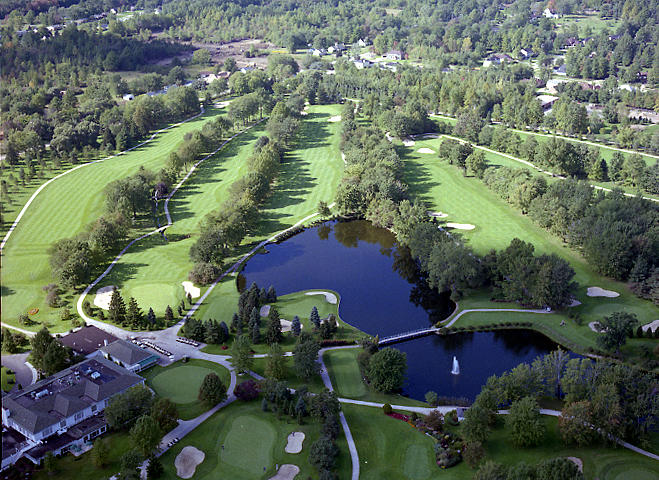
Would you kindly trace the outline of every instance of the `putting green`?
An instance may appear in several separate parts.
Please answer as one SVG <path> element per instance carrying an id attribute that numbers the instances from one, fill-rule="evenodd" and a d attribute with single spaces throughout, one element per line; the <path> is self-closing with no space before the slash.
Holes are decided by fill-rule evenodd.
<path id="1" fill-rule="evenodd" d="M 269 469 L 272 464 L 274 444 L 277 436 L 275 429 L 270 423 L 252 415 L 243 415 L 234 419 L 231 423 L 231 429 L 224 440 L 224 448 L 220 450 L 220 457 L 222 461 L 249 474 L 250 478 L 254 476 L 259 477 L 264 472 L 264 468 Z"/>
<path id="2" fill-rule="evenodd" d="M 173 402 L 179 404 L 187 404 L 197 401 L 197 394 L 205 376 L 210 373 L 214 373 L 214 369 L 193 365 L 180 365 L 164 369 L 150 380 L 153 389 L 161 396 L 168 398 Z"/>

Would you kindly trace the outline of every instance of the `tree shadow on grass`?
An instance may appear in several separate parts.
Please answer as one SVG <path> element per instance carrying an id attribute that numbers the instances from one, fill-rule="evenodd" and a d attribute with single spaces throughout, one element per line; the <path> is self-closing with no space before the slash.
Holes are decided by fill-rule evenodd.
<path id="1" fill-rule="evenodd" d="M 410 187 L 410 191 L 422 196 L 424 200 L 428 200 L 432 201 L 432 188 L 442 185 L 432 175 L 426 165 L 415 158 L 411 158 L 410 154 L 412 149 L 399 147 L 397 150 L 404 163 L 403 179 Z M 437 158 L 429 159 L 430 162 L 440 162 Z"/>

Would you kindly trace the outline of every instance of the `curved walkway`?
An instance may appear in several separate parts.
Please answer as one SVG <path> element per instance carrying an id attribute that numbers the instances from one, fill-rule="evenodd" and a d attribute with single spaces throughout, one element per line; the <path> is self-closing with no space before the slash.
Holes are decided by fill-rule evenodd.
<path id="1" fill-rule="evenodd" d="M 546 314 L 553 314 L 555 311 L 548 311 L 544 309 L 515 309 L 503 308 L 499 309 L 495 308 L 483 308 L 481 309 L 469 309 L 463 310 L 446 320 L 444 320 L 449 322 L 441 326 L 446 328 L 450 327 L 462 316 L 469 313 L 484 312 L 510 312 L 523 313 Z"/>
<path id="2" fill-rule="evenodd" d="M 202 104 L 199 113 L 182 121 L 156 131 L 146 140 L 132 147 L 113 155 L 100 159 L 79 165 L 59 174 L 42 184 L 30 197 L 19 213 L 17 217 L 7 232 L 0 245 L 0 253 L 29 207 L 43 189 L 51 183 L 60 178 L 81 168 L 108 160 L 122 155 L 140 147 L 152 141 L 158 134 L 192 120 L 197 118 L 206 112 Z"/>

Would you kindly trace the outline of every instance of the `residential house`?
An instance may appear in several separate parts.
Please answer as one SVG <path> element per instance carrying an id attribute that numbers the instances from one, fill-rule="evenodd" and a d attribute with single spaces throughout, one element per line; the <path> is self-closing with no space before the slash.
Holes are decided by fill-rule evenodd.
<path id="1" fill-rule="evenodd" d="M 543 16 L 546 18 L 558 18 L 561 16 L 549 8 L 545 8 L 545 9 L 543 12 Z"/>
<path id="2" fill-rule="evenodd" d="M 491 55 L 484 60 L 483 67 L 488 67 L 492 65 L 498 65 L 502 63 L 509 62 L 513 61 L 512 57 L 506 54 L 497 53 Z"/>
<path id="3" fill-rule="evenodd" d="M 370 40 L 367 38 L 360 39 L 362 38 L 360 38 L 357 43 L 358 43 L 358 46 L 363 48 L 364 47 L 370 46 L 372 44 Z"/>
<path id="4" fill-rule="evenodd" d="M 555 96 L 549 95 L 543 95 L 545 94 L 537 96 L 537 98 L 540 102 L 543 110 L 546 111 L 550 110 L 555 102 L 560 98 Z"/>
<path id="5" fill-rule="evenodd" d="M 553 72 L 555 73 L 553 74 L 564 76 L 566 75 L 566 66 L 567 65 L 563 64 L 558 67 L 554 68 Z"/>
<path id="6" fill-rule="evenodd" d="M 99 354 L 109 360 L 114 362 L 130 371 L 136 373 L 154 365 L 160 360 L 158 356 L 143 349 L 130 342 L 119 339 L 104 346 L 99 349 Z"/>
<path id="7" fill-rule="evenodd" d="M 123 98 L 124 101 L 130 101 L 134 100 L 134 95 L 131 93 L 127 93 L 129 94 L 124 94 L 122 98 Z"/>
<path id="8" fill-rule="evenodd" d="M 525 60 L 529 59 L 535 56 L 535 52 L 530 48 L 521 48 L 519 52 L 520 58 L 524 59 Z"/>
<path id="9" fill-rule="evenodd" d="M 388 60 L 396 61 L 397 60 L 402 60 L 404 55 L 402 51 L 396 50 L 391 50 L 385 54 L 384 57 Z"/>

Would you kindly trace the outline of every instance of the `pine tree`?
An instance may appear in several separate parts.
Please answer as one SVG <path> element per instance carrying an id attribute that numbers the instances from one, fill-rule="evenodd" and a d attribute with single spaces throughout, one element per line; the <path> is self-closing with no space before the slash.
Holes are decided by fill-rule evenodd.
<path id="1" fill-rule="evenodd" d="M 220 343 L 223 343 L 227 341 L 229 337 L 229 329 L 225 322 L 223 321 L 219 323 L 220 339 Z"/>
<path id="2" fill-rule="evenodd" d="M 167 305 L 167 307 L 165 313 L 165 322 L 167 327 L 168 327 L 174 324 L 174 315 L 172 309 L 170 305 Z"/>
<path id="3" fill-rule="evenodd" d="M 275 343 L 280 343 L 282 339 L 282 328 L 280 319 L 279 314 L 276 308 L 272 307 L 270 310 L 268 317 L 268 325 L 266 335 L 266 339 L 267 343 L 271 345 Z"/>
<path id="4" fill-rule="evenodd" d="M 320 319 L 317 308 L 314 306 L 311 311 L 310 317 L 310 321 L 314 326 L 315 330 L 320 328 Z"/>
<path id="5" fill-rule="evenodd" d="M 261 288 L 259 292 L 259 301 L 262 306 L 268 302 L 268 297 L 267 292 L 265 288 Z"/>
<path id="6" fill-rule="evenodd" d="M 299 336 L 301 332 L 301 323 L 299 318 L 297 315 L 293 318 L 291 326 L 291 331 L 294 336 Z"/>
<path id="7" fill-rule="evenodd" d="M 286 375 L 285 359 L 283 355 L 283 351 L 281 347 L 277 342 L 271 345 L 267 358 L 265 370 L 266 377 L 281 380 Z"/>
<path id="8" fill-rule="evenodd" d="M 250 329 L 251 327 L 252 329 L 255 324 L 259 328 L 261 323 L 260 318 L 260 313 L 258 308 L 254 307 L 251 312 L 249 320 Z"/>
<path id="9" fill-rule="evenodd" d="M 274 286 L 271 285 L 268 289 L 267 294 L 267 299 L 269 303 L 272 303 L 277 301 L 277 297 L 276 292 Z"/>
<path id="10" fill-rule="evenodd" d="M 191 307 L 193 305 L 193 301 L 192 298 L 191 293 L 187 293 L 187 297 L 188 303 Z"/>
<path id="11" fill-rule="evenodd" d="M 149 310 L 147 314 L 147 328 L 152 329 L 150 328 L 155 328 L 156 324 L 156 317 L 154 312 L 152 308 L 149 308 Z"/>
<path id="12" fill-rule="evenodd" d="M 142 324 L 143 320 L 143 313 L 139 307 L 134 297 L 130 297 L 129 301 L 126 316 L 127 323 L 135 330 L 139 328 Z"/>
<path id="13" fill-rule="evenodd" d="M 231 331 L 236 332 L 239 334 L 242 332 L 242 323 L 238 314 L 234 313 L 232 318 L 230 328 L 231 326 Z"/>
<path id="14" fill-rule="evenodd" d="M 257 345 L 260 341 L 260 329 L 258 325 L 256 324 L 252 324 L 251 329 L 251 335 L 252 343 Z"/>
<path id="15" fill-rule="evenodd" d="M 124 326 L 126 321 L 126 309 L 124 301 L 117 289 L 114 289 L 111 297 L 108 314 L 108 318 L 110 322 Z"/>

